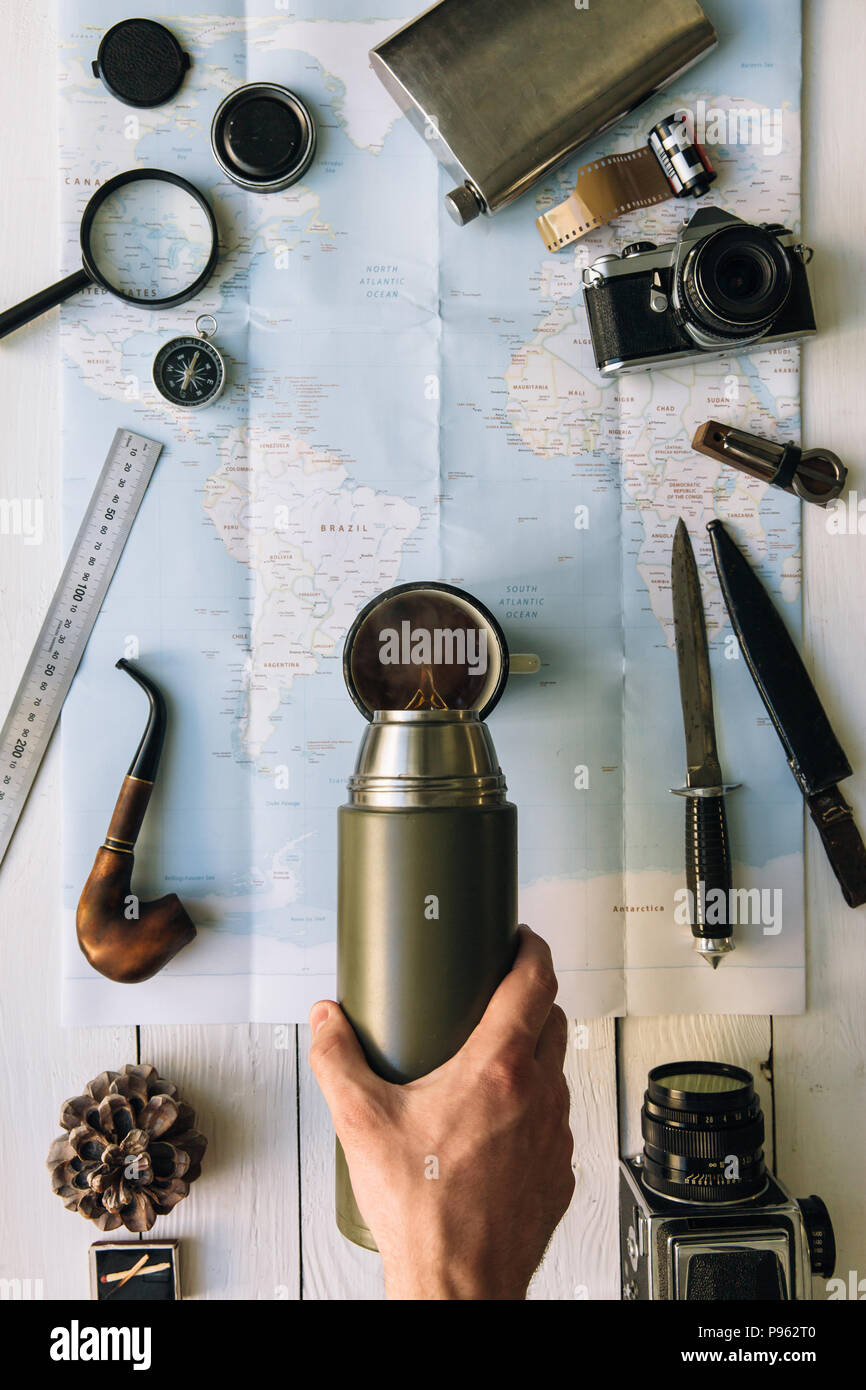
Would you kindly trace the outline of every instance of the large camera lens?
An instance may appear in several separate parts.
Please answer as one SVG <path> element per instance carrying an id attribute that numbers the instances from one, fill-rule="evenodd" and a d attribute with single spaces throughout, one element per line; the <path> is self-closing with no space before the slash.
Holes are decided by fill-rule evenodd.
<path id="1" fill-rule="evenodd" d="M 759 227 L 739 225 L 721 229 L 697 244 L 686 256 L 681 273 L 681 303 L 688 327 L 690 318 L 695 328 L 723 340 L 760 336 L 767 331 L 787 300 L 791 288 L 792 276 L 789 258 L 775 236 Z"/>
<path id="2" fill-rule="evenodd" d="M 750 1073 L 732 1065 L 710 1062 L 667 1063 L 650 1071 L 641 1116 L 644 1151 L 643 1178 L 646 1185 L 666 1197 L 696 1203 L 736 1202 L 748 1199 L 763 1190 L 767 1181 L 763 1155 L 764 1119 Z"/>

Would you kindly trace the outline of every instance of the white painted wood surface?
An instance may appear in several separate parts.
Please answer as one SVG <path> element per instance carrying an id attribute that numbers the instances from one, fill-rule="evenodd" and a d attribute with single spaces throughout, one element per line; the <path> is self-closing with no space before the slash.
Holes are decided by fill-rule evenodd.
<path id="1" fill-rule="evenodd" d="M 809 1012 L 805 1018 L 694 1018 L 607 1020 L 572 1025 L 569 1059 L 577 1193 L 530 1291 L 539 1299 L 617 1298 L 619 1285 L 616 1203 L 618 1123 L 624 1152 L 639 1145 L 638 1111 L 649 1065 L 676 1057 L 713 1057 L 746 1064 L 759 1080 L 780 1176 L 802 1194 L 818 1190 L 830 1204 L 840 1249 L 839 1270 L 866 1273 L 866 1190 L 862 1168 L 866 1144 L 866 914 L 847 911 L 811 827 L 808 846 Z M 160 1230 L 183 1238 L 185 1295 L 196 1298 L 377 1299 L 383 1295 L 378 1258 L 345 1243 L 332 1224 L 333 1143 L 328 1115 L 307 1064 L 308 1030 L 237 1026 L 142 1028 L 139 1054 L 181 1084 L 210 1140 L 203 1178 Z M 59 1023 L 59 758 L 51 749 L 0 877 L 0 1167 L 6 1177 L 0 1198 L 0 1278 L 42 1279 L 45 1297 L 87 1298 L 87 1248 L 95 1235 L 87 1222 L 65 1212 L 51 1191 L 43 1164 L 61 1101 L 93 1074 L 137 1057 L 135 1028 L 61 1030 Z M 866 399 L 866 277 L 863 272 L 866 201 L 862 180 L 861 83 L 866 66 L 866 9 L 861 0 L 806 0 L 805 232 L 816 249 L 813 282 L 822 332 L 805 350 L 804 438 L 834 448 L 851 467 L 850 488 L 866 497 L 863 416 Z M 56 452 L 59 425 L 56 329 L 50 316 L 0 345 L 0 496 L 43 498 L 46 536 L 41 546 L 25 546 L 21 537 L 0 537 L 0 710 L 7 708 L 60 569 L 60 517 Z M 56 159 L 53 16 L 51 0 L 0 0 L 6 110 L 16 115 L 0 155 L 0 236 L 3 302 L 24 298 L 56 263 Z M 820 512 L 806 516 L 807 652 L 857 775 L 845 787 L 866 827 L 866 713 L 861 695 L 866 631 L 866 536 L 829 537 Z"/>
<path id="2" fill-rule="evenodd" d="M 805 34 L 805 233 L 815 250 L 813 286 L 821 331 L 810 344 L 805 361 L 804 418 L 808 438 L 832 448 L 849 465 L 848 496 L 860 500 L 862 534 L 828 535 L 822 513 L 808 509 L 805 533 L 806 660 L 818 681 L 828 712 L 856 774 L 842 785 L 866 834 L 866 449 L 866 259 L 863 133 L 863 78 L 866 71 L 866 5 L 835 0 L 811 0 Z M 850 1270 L 866 1277 L 866 909 L 851 913 L 842 901 L 816 832 L 810 823 L 807 843 L 808 1011 L 805 1017 L 774 1020 L 774 1062 L 779 1176 L 799 1194 L 819 1191 L 835 1217 L 838 1275 L 846 1279 Z"/>

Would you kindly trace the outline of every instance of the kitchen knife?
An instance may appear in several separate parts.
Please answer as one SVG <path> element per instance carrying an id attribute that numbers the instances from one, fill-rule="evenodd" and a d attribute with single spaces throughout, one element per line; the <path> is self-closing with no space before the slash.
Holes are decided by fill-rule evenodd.
<path id="1" fill-rule="evenodd" d="M 848 905 L 855 908 L 866 902 L 866 851 L 851 810 L 836 785 L 853 771 L 832 729 L 811 680 L 782 619 L 756 575 L 719 520 L 708 524 L 716 567 L 731 622 L 751 674 L 785 750 L 789 766 L 802 791 Z"/>

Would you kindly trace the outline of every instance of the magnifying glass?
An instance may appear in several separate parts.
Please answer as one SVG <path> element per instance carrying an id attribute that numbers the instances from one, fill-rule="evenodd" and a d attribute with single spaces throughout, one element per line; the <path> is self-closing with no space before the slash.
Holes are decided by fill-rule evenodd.
<path id="1" fill-rule="evenodd" d="M 204 287 L 216 266 L 219 251 L 217 226 L 211 207 L 203 195 L 185 179 L 170 171 L 142 168 L 122 173 L 105 182 L 88 202 L 83 214 L 80 234 L 82 269 L 0 314 L 0 339 L 94 283 L 126 302 L 152 309 L 170 308 L 188 301 Z"/>

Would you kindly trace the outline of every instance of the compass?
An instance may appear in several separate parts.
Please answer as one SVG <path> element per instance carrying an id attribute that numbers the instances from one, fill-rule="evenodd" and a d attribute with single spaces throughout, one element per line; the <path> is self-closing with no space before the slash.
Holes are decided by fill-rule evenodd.
<path id="1" fill-rule="evenodd" d="M 224 359 L 210 340 L 218 326 L 214 316 L 205 313 L 196 319 L 195 326 L 198 336 L 183 336 L 172 339 L 159 350 L 153 364 L 153 380 L 159 392 L 170 404 L 188 409 L 200 409 L 213 403 L 220 395 L 225 385 L 226 373 Z"/>

